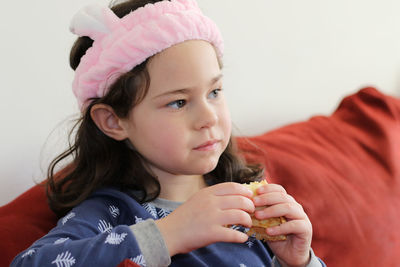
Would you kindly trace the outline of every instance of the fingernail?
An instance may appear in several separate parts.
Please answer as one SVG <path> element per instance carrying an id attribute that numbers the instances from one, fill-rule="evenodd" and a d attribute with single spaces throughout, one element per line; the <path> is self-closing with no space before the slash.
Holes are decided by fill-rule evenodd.
<path id="1" fill-rule="evenodd" d="M 254 197 L 253 200 L 255 204 L 260 204 L 261 199 L 258 197 Z"/>
<path id="2" fill-rule="evenodd" d="M 267 228 L 267 233 L 271 235 L 276 235 L 278 232 L 278 227 L 269 227 L 271 228 Z"/>
<path id="3" fill-rule="evenodd" d="M 248 194 L 249 196 L 253 196 L 254 195 L 252 190 L 248 189 L 246 190 L 248 190 Z"/>
<path id="4" fill-rule="evenodd" d="M 260 187 L 259 189 L 258 187 L 258 193 L 261 194 L 265 192 L 265 188 L 264 187 Z"/>
<path id="5" fill-rule="evenodd" d="M 260 220 L 263 220 L 265 216 L 265 212 L 261 210 L 256 210 L 255 213 L 255 217 Z"/>

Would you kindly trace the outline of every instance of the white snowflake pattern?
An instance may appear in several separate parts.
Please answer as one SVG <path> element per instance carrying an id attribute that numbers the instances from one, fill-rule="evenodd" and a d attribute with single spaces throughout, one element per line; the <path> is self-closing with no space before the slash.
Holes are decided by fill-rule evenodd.
<path id="1" fill-rule="evenodd" d="M 75 264 L 76 262 L 75 258 L 73 257 L 69 251 L 65 251 L 67 252 L 63 252 L 60 254 L 58 254 L 55 260 L 50 263 L 52 264 L 56 264 L 57 267 L 69 267 Z"/>
<path id="2" fill-rule="evenodd" d="M 62 220 L 62 224 L 64 225 L 67 221 L 76 216 L 77 215 L 73 212 L 71 212 L 65 216 Z"/>
<path id="3" fill-rule="evenodd" d="M 245 242 L 248 247 L 250 248 L 254 245 L 256 238 L 255 239 L 255 234 L 253 234 L 253 235 L 249 237 L 247 241 Z"/>
<path id="4" fill-rule="evenodd" d="M 111 233 L 112 229 L 112 225 L 108 222 L 107 222 L 104 220 L 99 220 L 98 227 L 99 231 L 103 232 L 102 233 L 106 232 Z"/>
<path id="5" fill-rule="evenodd" d="M 136 224 L 143 221 L 143 219 L 139 217 L 135 216 L 135 224 Z"/>
<path id="6" fill-rule="evenodd" d="M 232 225 L 230 228 L 234 230 L 236 230 L 240 231 L 241 229 L 241 227 L 237 225 Z"/>
<path id="7" fill-rule="evenodd" d="M 150 213 L 153 217 L 153 218 L 157 219 L 157 213 L 156 208 L 152 205 L 148 203 L 144 203 L 143 206 L 146 211 Z"/>
<path id="8" fill-rule="evenodd" d="M 106 245 L 107 243 L 113 245 L 118 245 L 122 243 L 127 235 L 127 233 L 122 233 L 120 234 L 112 232 L 112 233 L 109 234 L 106 239 L 105 241 Z"/>
<path id="9" fill-rule="evenodd" d="M 254 245 L 254 240 L 251 238 L 250 238 L 246 241 L 246 245 L 250 248 Z"/>
<path id="10" fill-rule="evenodd" d="M 131 261 L 141 266 L 142 267 L 146 267 L 146 265 L 144 257 L 141 253 L 140 255 L 139 255 L 134 258 L 130 258 Z"/>
<path id="11" fill-rule="evenodd" d="M 120 215 L 120 211 L 119 208 L 113 205 L 110 205 L 109 208 L 109 210 L 112 216 L 115 218 Z"/>
<path id="12" fill-rule="evenodd" d="M 24 253 L 21 257 L 22 258 L 26 258 L 24 257 L 30 256 L 36 252 L 35 249 L 30 249 Z"/>
<path id="13" fill-rule="evenodd" d="M 68 238 L 70 237 L 65 237 L 67 238 L 60 238 L 55 241 L 54 244 L 60 244 L 65 242 L 70 239 Z"/>
<path id="14" fill-rule="evenodd" d="M 171 212 L 172 211 L 161 208 L 158 212 L 159 218 L 163 218 L 169 215 Z"/>
<path id="15" fill-rule="evenodd" d="M 242 263 L 238 266 L 241 267 L 248 267 L 244 264 Z"/>

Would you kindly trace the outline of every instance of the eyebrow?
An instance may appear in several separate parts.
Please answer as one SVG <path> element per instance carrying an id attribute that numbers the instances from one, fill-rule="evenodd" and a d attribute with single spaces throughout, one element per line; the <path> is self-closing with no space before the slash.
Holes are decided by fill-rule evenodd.
<path id="1" fill-rule="evenodd" d="M 159 95 L 158 95 L 153 98 L 157 98 L 170 95 L 183 94 L 187 93 L 188 92 L 190 88 L 181 88 L 183 89 L 179 89 L 168 91 Z M 211 79 L 209 83 L 210 86 L 214 84 L 220 80 L 223 76 L 223 75 L 221 72 L 220 74 Z"/>

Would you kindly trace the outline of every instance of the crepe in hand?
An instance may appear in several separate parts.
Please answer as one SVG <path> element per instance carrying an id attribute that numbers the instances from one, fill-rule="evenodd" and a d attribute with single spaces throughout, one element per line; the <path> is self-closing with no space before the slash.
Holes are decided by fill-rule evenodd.
<path id="1" fill-rule="evenodd" d="M 284 217 L 277 217 L 260 220 L 256 219 L 253 212 L 251 215 L 252 222 L 252 226 L 247 233 L 247 235 L 251 236 L 255 235 L 255 238 L 259 240 L 270 241 L 279 241 L 286 240 L 286 235 L 271 236 L 266 233 L 266 228 L 277 226 L 287 221 Z M 243 184 L 248 188 L 253 191 L 253 197 L 257 195 L 257 188 L 268 183 L 264 179 L 260 182 L 252 182 L 249 184 Z M 260 210 L 266 207 L 256 207 L 256 210 Z"/>

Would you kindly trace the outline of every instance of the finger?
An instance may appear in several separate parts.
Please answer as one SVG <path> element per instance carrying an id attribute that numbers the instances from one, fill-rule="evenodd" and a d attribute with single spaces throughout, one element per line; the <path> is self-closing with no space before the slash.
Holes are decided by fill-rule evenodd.
<path id="1" fill-rule="evenodd" d="M 295 202 L 294 198 L 286 193 L 287 192 L 277 191 L 273 191 L 275 192 L 265 193 L 257 196 L 253 198 L 254 204 L 257 206 L 268 206 L 289 202 Z"/>
<path id="2" fill-rule="evenodd" d="M 246 235 L 245 233 L 229 228 L 225 227 L 221 227 L 218 231 L 215 231 L 215 235 L 214 237 L 216 238 L 217 242 L 221 242 L 238 243 L 243 243 L 247 241 L 248 239 L 247 233 Z"/>
<path id="3" fill-rule="evenodd" d="M 286 191 L 281 185 L 275 184 L 267 184 L 262 186 L 258 188 L 257 189 L 257 193 L 258 195 L 266 193 L 277 192 L 282 192 L 286 193 Z"/>
<path id="4" fill-rule="evenodd" d="M 218 203 L 219 208 L 223 210 L 234 209 L 239 209 L 245 211 L 249 213 L 253 213 L 255 209 L 254 203 L 248 198 L 240 195 L 232 195 L 228 196 L 224 196 L 218 197 L 219 205 Z"/>
<path id="5" fill-rule="evenodd" d="M 303 209 L 301 205 L 296 202 L 287 202 L 285 203 L 278 204 L 276 205 L 270 206 L 264 209 L 258 210 L 255 213 L 255 217 L 260 220 L 275 217 L 281 217 L 281 216 L 285 217 L 290 220 L 292 220 L 308 218 Z"/>
<path id="6" fill-rule="evenodd" d="M 287 235 L 291 234 L 308 236 L 312 235 L 312 227 L 311 223 L 307 220 L 293 220 L 284 223 L 278 226 L 271 227 L 266 229 L 267 234 L 272 236 L 279 235 Z"/>
<path id="7" fill-rule="evenodd" d="M 224 210 L 221 214 L 220 221 L 219 225 L 242 225 L 246 227 L 250 227 L 252 226 L 252 222 L 251 217 L 247 212 L 241 210 L 235 209 L 232 209 L 228 210 Z"/>
<path id="8" fill-rule="evenodd" d="M 245 186 L 241 184 L 232 182 L 225 182 L 227 183 L 222 183 L 212 186 L 208 188 L 213 194 L 218 196 L 231 195 L 241 195 L 250 198 L 253 196 L 253 192 Z"/>

